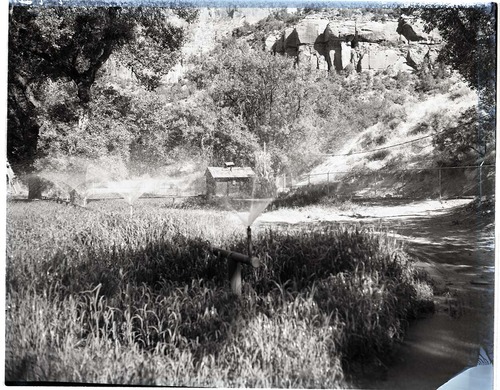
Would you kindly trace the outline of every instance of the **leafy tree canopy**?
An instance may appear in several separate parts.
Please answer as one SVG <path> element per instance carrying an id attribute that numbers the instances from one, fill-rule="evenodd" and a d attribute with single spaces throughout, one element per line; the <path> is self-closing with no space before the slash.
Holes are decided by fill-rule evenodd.
<path id="1" fill-rule="evenodd" d="M 434 142 L 438 150 L 445 153 L 452 161 L 463 160 L 468 153 L 473 152 L 482 160 L 494 146 L 494 135 L 496 119 L 496 44 L 497 4 L 492 3 L 484 5 L 440 7 L 409 8 L 406 12 L 417 14 L 426 24 L 426 32 L 437 28 L 444 40 L 444 44 L 438 56 L 439 61 L 458 71 L 471 87 L 477 91 L 479 96 L 479 104 L 476 110 L 467 110 L 459 119 L 460 125 L 451 129 L 447 133 L 436 136 Z"/>
<path id="2" fill-rule="evenodd" d="M 158 86 L 160 78 L 168 72 L 177 59 L 186 36 L 184 25 L 195 17 L 197 12 L 188 8 L 80 7 L 34 7 L 14 6 L 10 8 L 9 27 L 9 40 L 8 113 L 9 157 L 15 160 L 32 160 L 36 153 L 39 125 L 36 120 L 37 109 L 40 105 L 38 91 L 46 80 L 61 80 L 73 82 L 80 106 L 86 110 L 92 98 L 91 89 L 95 83 L 99 71 L 112 54 L 123 64 L 131 69 L 140 81 L 151 90 Z"/>
<path id="3" fill-rule="evenodd" d="M 488 99 L 494 98 L 495 89 L 496 55 L 496 32 L 497 8 L 495 4 L 486 5 L 427 8 L 420 9 L 419 16 L 426 24 L 426 31 L 438 29 L 445 42 L 438 59 L 456 69 L 472 87 L 485 94 Z"/>
<path id="4" fill-rule="evenodd" d="M 183 28 L 170 22 L 176 11 L 158 8 L 82 7 L 13 7 L 10 14 L 9 39 L 9 69 L 32 79 L 61 78 L 73 81 L 78 89 L 78 97 L 83 104 L 90 101 L 90 88 L 95 80 L 97 72 L 113 53 L 123 49 L 130 59 L 124 63 L 138 73 L 144 73 L 148 66 L 156 78 L 166 74 L 177 58 L 178 50 L 183 44 L 185 36 Z"/>
<path id="5" fill-rule="evenodd" d="M 292 124 L 305 112 L 307 95 L 313 76 L 308 70 L 294 69 L 292 60 L 287 58 L 252 49 L 247 43 L 230 39 L 214 51 L 209 57 L 199 61 L 195 66 L 189 77 L 201 89 L 205 89 L 212 103 L 218 110 L 222 109 L 235 118 L 240 118 L 241 123 L 255 139 L 260 149 L 282 151 L 274 154 L 273 170 L 278 171 L 283 167 L 283 158 L 295 146 L 296 134 L 292 130 L 297 130 Z"/>

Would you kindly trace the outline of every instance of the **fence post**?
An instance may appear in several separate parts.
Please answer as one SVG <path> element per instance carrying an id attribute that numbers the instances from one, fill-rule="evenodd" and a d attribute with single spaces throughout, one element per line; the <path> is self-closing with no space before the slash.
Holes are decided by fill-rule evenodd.
<path id="1" fill-rule="evenodd" d="M 327 175 L 327 194 L 329 197 L 330 191 L 329 180 L 329 176 L 330 172 L 328 170 Z"/>
<path id="2" fill-rule="evenodd" d="M 439 167 L 438 172 L 439 188 L 439 199 L 441 202 L 442 198 L 442 178 L 441 167 Z"/>
<path id="3" fill-rule="evenodd" d="M 484 160 L 479 166 L 479 203 L 481 203 L 482 195 L 482 165 L 484 164 Z"/>
<path id="4" fill-rule="evenodd" d="M 312 184 L 310 182 L 310 180 L 311 176 L 309 173 L 308 178 L 308 185 Z"/>

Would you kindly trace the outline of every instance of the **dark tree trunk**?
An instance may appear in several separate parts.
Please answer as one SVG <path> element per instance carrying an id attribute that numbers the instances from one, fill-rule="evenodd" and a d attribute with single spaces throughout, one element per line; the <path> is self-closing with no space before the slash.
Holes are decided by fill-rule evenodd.
<path id="1" fill-rule="evenodd" d="M 97 73 L 108 59 L 112 52 L 113 48 L 113 41 L 104 42 L 100 56 L 95 59 L 90 61 L 90 64 L 86 71 L 81 72 L 74 68 L 69 72 L 71 77 L 76 84 L 78 89 L 78 96 L 82 105 L 87 105 L 91 99 L 91 88 L 95 81 Z"/>
<path id="2" fill-rule="evenodd" d="M 91 100 L 91 88 L 95 80 L 95 74 L 99 68 L 95 68 L 87 71 L 83 74 L 78 74 L 78 76 L 74 77 L 74 81 L 77 86 L 78 90 L 78 96 L 80 101 L 83 105 L 87 105 Z"/>
<path id="3" fill-rule="evenodd" d="M 42 180 L 38 176 L 32 175 L 28 180 L 28 199 L 32 200 L 35 199 L 42 199 L 42 192 L 44 188 L 44 184 Z"/>
<path id="4" fill-rule="evenodd" d="M 78 95 L 79 99 L 82 104 L 87 104 L 90 102 L 91 98 L 91 91 L 90 93 L 91 84 L 90 84 L 86 82 L 77 82 L 78 91 Z"/>
<path id="5" fill-rule="evenodd" d="M 24 170 L 27 170 L 36 157 L 39 132 L 39 126 L 36 120 L 36 108 L 29 96 L 29 92 L 26 84 L 22 83 L 15 79 L 11 78 L 8 87 L 8 104 L 7 127 L 7 152 L 9 160 L 13 164 L 17 166 L 22 165 Z"/>

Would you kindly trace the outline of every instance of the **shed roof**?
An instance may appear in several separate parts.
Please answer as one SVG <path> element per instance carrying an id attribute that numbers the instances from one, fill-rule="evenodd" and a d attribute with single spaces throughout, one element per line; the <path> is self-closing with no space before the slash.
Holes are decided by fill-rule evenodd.
<path id="1" fill-rule="evenodd" d="M 209 173 L 213 179 L 225 180 L 242 179 L 246 179 L 250 178 L 255 177 L 254 171 L 249 167 L 234 167 L 230 168 L 218 167 L 207 167 L 207 173 Z"/>

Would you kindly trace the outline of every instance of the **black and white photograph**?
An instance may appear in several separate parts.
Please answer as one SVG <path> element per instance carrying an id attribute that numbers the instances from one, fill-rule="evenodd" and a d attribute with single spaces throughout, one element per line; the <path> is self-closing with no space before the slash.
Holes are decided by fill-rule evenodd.
<path id="1" fill-rule="evenodd" d="M 436 2 L 432 3 L 257 0 L 9 0 L 3 7 L 4 34 L 2 124 L 6 171 L 2 280 L 4 371 L 3 385 L 222 388 L 301 388 L 405 390 L 488 390 L 494 388 L 495 322 L 495 205 L 497 65 L 497 2 Z"/>

